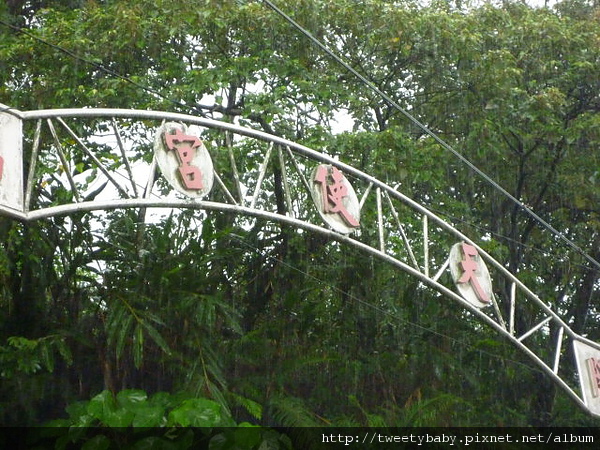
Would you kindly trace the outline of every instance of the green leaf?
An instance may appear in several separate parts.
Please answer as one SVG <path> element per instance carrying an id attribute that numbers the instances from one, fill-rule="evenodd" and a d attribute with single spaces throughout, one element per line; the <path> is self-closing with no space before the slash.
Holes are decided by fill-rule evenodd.
<path id="1" fill-rule="evenodd" d="M 122 428 L 131 426 L 135 415 L 134 411 L 129 410 L 124 408 L 121 408 L 115 411 L 110 411 L 104 416 L 103 421 L 104 424 L 110 427 L 120 427 Z"/>
<path id="2" fill-rule="evenodd" d="M 167 343 L 159 332 L 150 324 L 146 321 L 143 321 L 142 324 L 145 329 L 148 333 L 152 339 L 163 351 L 169 355 L 171 354 L 171 350 Z"/>
<path id="3" fill-rule="evenodd" d="M 133 350 L 134 363 L 135 367 L 139 369 L 142 363 L 144 350 L 144 340 L 143 327 L 138 323 L 134 329 L 133 340 L 133 345 L 132 352 Z"/>
<path id="4" fill-rule="evenodd" d="M 213 427 L 218 426 L 222 423 L 221 406 L 217 403 L 211 400 L 200 398 L 186 400 L 178 407 L 171 411 L 168 417 L 168 422 L 170 426 L 176 425 L 198 427 Z"/>
<path id="5" fill-rule="evenodd" d="M 262 419 L 263 409 L 262 405 L 250 399 L 240 395 L 236 394 L 232 394 L 234 399 L 247 410 L 247 412 L 251 414 L 254 419 L 260 420 Z"/>
<path id="6" fill-rule="evenodd" d="M 108 390 L 104 390 L 99 394 L 92 398 L 89 402 L 87 406 L 87 413 L 94 418 L 98 419 L 102 422 L 105 422 L 106 417 L 110 414 L 116 411 L 117 406 L 114 398 L 112 393 Z"/>
<path id="7" fill-rule="evenodd" d="M 154 406 L 158 406 L 164 409 L 172 407 L 179 403 L 176 399 L 174 403 L 175 396 L 169 393 L 165 392 L 157 392 L 149 398 L 148 403 Z"/>
<path id="8" fill-rule="evenodd" d="M 69 347 L 66 343 L 64 338 L 62 338 L 55 341 L 56 348 L 58 349 L 59 353 L 68 366 L 71 366 L 73 362 L 73 358 L 72 353 Z"/>
<path id="9" fill-rule="evenodd" d="M 84 415 L 88 414 L 88 407 L 87 409 L 88 402 L 79 401 L 81 402 L 77 402 L 71 403 L 66 407 L 66 412 L 68 413 L 71 420 L 76 420 L 80 417 Z"/>
<path id="10" fill-rule="evenodd" d="M 51 352 L 47 343 L 43 342 L 40 347 L 40 349 L 45 368 L 50 372 L 53 372 L 54 368 L 54 358 Z"/>
<path id="11" fill-rule="evenodd" d="M 132 425 L 135 427 L 160 427 L 164 425 L 165 419 L 165 409 L 159 406 L 145 405 L 135 408 L 135 416 Z"/>
<path id="12" fill-rule="evenodd" d="M 148 397 L 145 391 L 141 390 L 123 390 L 118 393 L 116 397 L 119 406 L 126 408 L 132 408 L 133 406 L 146 401 Z"/>
<path id="13" fill-rule="evenodd" d="M 118 323 L 114 325 L 118 327 L 117 335 L 116 350 L 116 354 L 117 358 L 121 358 L 124 349 L 127 342 L 128 335 L 134 320 L 134 316 L 128 315 L 125 319 L 123 324 Z"/>

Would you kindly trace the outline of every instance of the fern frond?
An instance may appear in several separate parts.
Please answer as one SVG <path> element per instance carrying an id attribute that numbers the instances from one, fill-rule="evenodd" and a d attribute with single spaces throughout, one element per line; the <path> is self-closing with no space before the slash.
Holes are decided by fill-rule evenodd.
<path id="1" fill-rule="evenodd" d="M 323 425 L 317 421 L 314 415 L 301 399 L 290 397 L 276 397 L 271 399 L 269 405 L 270 411 L 270 415 L 277 426 L 289 427 L 315 427 Z"/>

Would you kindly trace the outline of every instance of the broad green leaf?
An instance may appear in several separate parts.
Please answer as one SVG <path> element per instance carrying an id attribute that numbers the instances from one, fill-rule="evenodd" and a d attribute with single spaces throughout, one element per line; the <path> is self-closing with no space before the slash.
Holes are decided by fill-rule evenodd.
<path id="1" fill-rule="evenodd" d="M 129 408 L 134 408 L 137 404 L 145 402 L 148 398 L 146 392 L 141 390 L 128 389 L 130 390 L 124 390 L 117 393 L 116 398 L 118 403 L 120 407 Z"/>
<path id="2" fill-rule="evenodd" d="M 198 398 L 200 399 L 193 399 L 185 400 L 181 405 L 170 412 L 168 418 L 168 424 L 173 425 L 200 427 L 213 427 L 218 426 L 222 423 L 221 406 L 216 402 L 206 399 Z"/>
<path id="3" fill-rule="evenodd" d="M 102 422 L 110 427 L 116 427 L 123 428 L 131 426 L 135 415 L 134 411 L 123 408 L 120 408 L 114 411 L 109 411 L 103 418 Z"/>
<path id="4" fill-rule="evenodd" d="M 144 405 L 135 408 L 135 416 L 132 425 L 135 427 L 159 427 L 165 425 L 166 420 L 164 408 L 158 406 Z"/>
<path id="5" fill-rule="evenodd" d="M 112 393 L 110 391 L 104 390 L 90 400 L 87 406 L 87 413 L 93 417 L 100 420 L 101 422 L 105 422 L 106 417 L 110 414 L 116 411 L 117 407 L 115 400 Z"/>

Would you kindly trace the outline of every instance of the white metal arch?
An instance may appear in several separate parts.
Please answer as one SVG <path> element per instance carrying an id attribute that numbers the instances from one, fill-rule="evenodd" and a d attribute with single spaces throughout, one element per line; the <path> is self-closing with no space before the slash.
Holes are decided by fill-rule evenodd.
<path id="1" fill-rule="evenodd" d="M 121 208 L 187 208 L 227 212 L 274 221 L 324 235 L 381 259 L 417 278 L 420 282 L 456 302 L 508 340 L 526 355 L 582 408 L 594 415 L 600 416 L 600 397 L 596 403 L 590 384 L 600 384 L 600 372 L 595 380 L 592 365 L 596 359 L 600 362 L 600 345 L 575 333 L 565 321 L 533 292 L 475 242 L 431 211 L 385 183 L 332 157 L 286 139 L 234 124 L 182 114 L 153 111 L 113 109 L 67 109 L 19 111 L 0 104 L 0 214 L 25 221 L 37 220 L 80 212 Z M 233 176 L 229 188 L 216 169 L 214 175 L 224 202 L 179 198 L 153 193 L 155 162 L 139 162 L 143 168 L 136 167 L 122 129 L 138 123 L 141 140 L 151 141 L 147 135 L 166 121 L 183 123 L 228 134 L 225 147 L 219 150 L 219 158 L 225 158 Z M 336 232 L 320 222 L 317 216 L 293 203 L 293 197 L 303 197 L 302 205 L 311 204 L 310 184 L 303 173 L 316 164 L 327 164 L 337 168 L 362 187 L 361 209 L 366 202 L 375 202 L 376 217 L 373 226 L 377 231 L 378 241 L 375 246 L 360 240 L 360 232 L 353 235 Z M 492 306 L 484 309 L 475 306 L 440 279 L 449 266 L 450 257 L 441 262 L 431 257 L 428 235 L 434 229 L 449 236 L 456 242 L 464 242 L 475 247 L 489 268 L 493 280 L 507 282 L 511 287 L 510 298 L 492 296 Z M 278 213 L 268 201 L 260 201 L 272 196 L 265 181 L 269 161 L 275 157 L 274 148 L 282 171 L 287 214 Z M 526 340 L 551 322 L 559 329 L 551 361 L 545 361 Z M 559 374 L 566 341 L 572 341 L 579 359 L 580 386 L 574 388 Z M 236 135 L 239 143 L 248 138 L 259 142 L 254 148 L 255 164 L 239 174 L 234 152 Z M 515 310 L 519 301 L 536 308 L 539 323 L 517 336 L 515 328 Z M 86 173 L 102 186 L 111 185 L 113 193 L 109 198 L 84 198 L 90 189 L 89 182 L 80 180 Z M 410 230 L 412 239 L 408 238 L 398 213 L 400 207 L 419 218 L 423 225 L 418 231 Z M 60 189 L 72 199 L 57 203 L 51 196 L 52 189 Z M 386 233 L 402 238 L 403 248 L 386 243 Z M 145 171 L 145 182 L 139 182 L 138 170 Z M 94 151 L 100 145 L 102 152 Z M 23 154 L 29 157 L 24 163 Z M 542 334 L 546 340 L 550 335 Z"/>

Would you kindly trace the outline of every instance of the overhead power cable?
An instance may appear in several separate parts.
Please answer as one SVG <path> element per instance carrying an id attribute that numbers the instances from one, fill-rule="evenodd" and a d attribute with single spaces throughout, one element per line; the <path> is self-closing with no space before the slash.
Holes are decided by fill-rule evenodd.
<path id="1" fill-rule="evenodd" d="M 600 269 L 600 263 L 576 244 L 533 211 L 523 203 L 511 194 L 435 133 L 400 105 L 393 99 L 341 58 L 307 30 L 295 21 L 269 0 L 261 0 L 270 8 L 283 18 L 335 61 L 357 78 L 366 86 L 384 100 L 387 104 L 400 112 L 426 134 L 435 140 L 438 144 L 461 160 L 466 166 L 477 174 L 495 189 L 504 195 L 523 211 L 556 236 L 598 269 Z"/>

